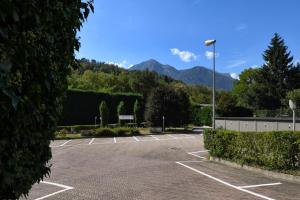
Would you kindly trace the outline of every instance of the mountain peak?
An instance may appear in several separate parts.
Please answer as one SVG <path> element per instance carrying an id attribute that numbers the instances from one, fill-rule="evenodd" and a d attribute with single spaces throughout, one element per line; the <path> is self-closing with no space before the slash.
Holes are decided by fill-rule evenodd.
<path id="1" fill-rule="evenodd" d="M 188 84 L 199 84 L 208 86 L 212 86 L 212 70 L 204 67 L 202 66 L 197 66 L 187 69 L 182 70 L 178 70 L 170 65 L 166 65 L 162 64 L 156 60 L 154 59 L 150 59 L 146 61 L 145 61 L 130 68 L 130 70 L 145 70 L 154 71 L 160 74 L 169 76 L 175 79 L 180 80 Z M 233 86 L 233 80 L 229 75 L 229 78 L 227 74 L 217 73 L 216 74 L 216 86 L 218 89 L 231 90 Z"/>

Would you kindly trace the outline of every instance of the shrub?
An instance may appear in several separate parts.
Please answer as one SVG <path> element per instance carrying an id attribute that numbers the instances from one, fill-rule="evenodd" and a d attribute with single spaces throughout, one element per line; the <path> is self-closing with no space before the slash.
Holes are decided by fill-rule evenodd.
<path id="1" fill-rule="evenodd" d="M 116 134 L 112 129 L 106 128 L 98 128 L 100 129 L 96 129 L 96 131 L 95 136 L 98 137 L 112 137 L 116 136 Z"/>
<path id="2" fill-rule="evenodd" d="M 179 89 L 177 90 L 171 88 L 161 87 L 163 88 L 158 88 L 153 91 L 149 97 L 147 101 L 146 109 L 145 118 L 150 125 L 155 127 L 156 126 L 162 126 L 162 117 L 165 116 L 165 126 L 180 126 L 188 124 L 190 111 L 190 104 L 188 95 L 183 91 Z"/>
<path id="3" fill-rule="evenodd" d="M 58 126 L 57 129 L 59 130 L 64 129 L 66 131 L 71 131 L 71 130 L 75 131 L 88 130 L 98 128 L 94 126 L 96 125 L 73 125 L 71 126 Z"/>
<path id="4" fill-rule="evenodd" d="M 121 101 L 118 106 L 117 109 L 118 116 L 123 115 L 127 112 L 125 110 L 125 105 L 123 101 Z M 123 120 L 122 122 L 119 118 L 119 125 L 123 125 Z"/>
<path id="5" fill-rule="evenodd" d="M 196 104 L 192 104 L 191 109 L 190 121 L 192 124 L 200 126 L 204 125 L 211 126 L 212 122 L 212 111 L 211 107 L 201 107 L 201 106 Z"/>
<path id="6" fill-rule="evenodd" d="M 102 101 L 99 107 L 99 111 L 101 119 L 101 127 L 103 127 L 107 126 L 109 118 L 109 113 L 107 105 L 105 101 Z"/>
<path id="7" fill-rule="evenodd" d="M 278 131 L 280 132 L 243 132 L 241 133 L 233 131 L 219 130 L 206 130 L 204 134 L 204 140 L 205 148 L 209 149 L 211 155 L 217 157 L 234 161 L 242 164 L 255 165 L 265 167 L 269 169 L 280 170 L 292 170 L 300 167 L 300 132 Z"/>
<path id="8" fill-rule="evenodd" d="M 77 33 L 89 12 L 89 8 L 93 9 L 90 2 L 78 0 L 74 1 L 53 0 L 49 1 L 31 0 L 19 1 L 1 1 L 0 11 L 1 15 L 0 20 L 1 27 L 0 40 L 0 137 L 0 199 L 17 199 L 22 195 L 27 195 L 32 185 L 50 174 L 50 168 L 51 150 L 49 145 L 54 136 L 55 129 L 62 107 L 63 98 L 67 88 L 67 77 L 71 68 L 76 65 L 74 50 L 79 50 L 80 44 L 78 40 Z"/>
<path id="9" fill-rule="evenodd" d="M 142 111 L 141 106 L 138 100 L 136 100 L 134 106 L 134 111 L 133 109 L 134 117 L 135 121 L 138 126 L 140 126 L 141 123 L 143 119 L 143 115 Z"/>

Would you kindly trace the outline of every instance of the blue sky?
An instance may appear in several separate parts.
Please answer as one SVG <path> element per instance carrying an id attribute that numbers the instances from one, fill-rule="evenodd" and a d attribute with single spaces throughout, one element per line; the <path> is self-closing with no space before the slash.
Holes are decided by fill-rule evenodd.
<path id="1" fill-rule="evenodd" d="M 211 47 L 204 46 L 203 42 L 207 39 L 216 39 L 217 62 L 216 71 L 239 74 L 243 69 L 254 66 L 259 66 L 263 65 L 262 53 L 266 48 L 275 32 L 279 33 L 285 40 L 293 56 L 295 61 L 300 60 L 300 16 L 299 12 L 300 0 L 95 0 L 95 13 L 90 15 L 79 34 L 81 43 L 81 48 L 77 55 L 78 59 L 83 57 L 100 61 L 116 63 L 126 68 L 130 66 L 152 58 L 164 64 L 169 64 L 179 69 L 189 68 L 195 66 L 204 66 L 210 68 L 212 64 L 211 57 Z"/>

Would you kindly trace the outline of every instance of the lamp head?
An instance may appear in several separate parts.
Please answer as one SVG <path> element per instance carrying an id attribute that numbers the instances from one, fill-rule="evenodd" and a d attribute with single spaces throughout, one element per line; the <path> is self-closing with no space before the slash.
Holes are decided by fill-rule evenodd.
<path id="1" fill-rule="evenodd" d="M 216 40 L 206 40 L 205 43 L 206 46 L 209 46 L 216 43 Z"/>

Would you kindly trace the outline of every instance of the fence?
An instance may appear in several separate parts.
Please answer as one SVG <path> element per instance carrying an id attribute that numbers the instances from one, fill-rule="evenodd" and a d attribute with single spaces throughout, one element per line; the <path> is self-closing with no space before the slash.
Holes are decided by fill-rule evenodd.
<path id="1" fill-rule="evenodd" d="M 216 128 L 222 128 L 226 130 L 232 130 L 244 132 L 251 131 L 259 132 L 270 131 L 284 131 L 293 130 L 293 125 L 292 118 L 270 118 L 244 117 L 246 118 L 240 117 L 217 117 L 215 122 L 216 124 Z M 300 132 L 300 119 L 297 119 L 296 122 L 295 129 Z"/>

